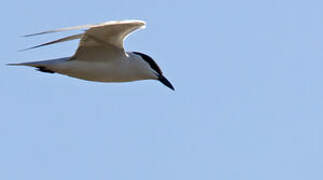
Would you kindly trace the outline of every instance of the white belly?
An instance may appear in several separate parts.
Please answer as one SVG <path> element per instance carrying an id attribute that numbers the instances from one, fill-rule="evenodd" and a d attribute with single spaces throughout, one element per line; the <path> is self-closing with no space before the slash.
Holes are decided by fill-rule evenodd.
<path id="1" fill-rule="evenodd" d="M 61 64 L 56 64 L 51 67 L 55 72 L 73 77 L 77 78 L 91 81 L 108 82 L 124 82 L 140 80 L 149 79 L 153 79 L 153 75 L 146 73 L 141 73 L 140 69 L 133 68 L 129 63 L 120 63 L 117 61 L 98 62 L 71 60 L 73 61 L 67 61 Z"/>

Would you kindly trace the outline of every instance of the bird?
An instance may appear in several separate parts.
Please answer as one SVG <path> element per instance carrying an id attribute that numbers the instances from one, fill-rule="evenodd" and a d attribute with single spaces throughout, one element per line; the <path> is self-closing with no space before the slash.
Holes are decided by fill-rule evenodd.
<path id="1" fill-rule="evenodd" d="M 175 89 L 169 80 L 164 76 L 162 71 L 158 65 L 149 55 L 135 51 L 126 51 L 123 44 L 126 37 L 136 30 L 145 28 L 146 24 L 143 20 L 123 20 L 119 21 L 109 21 L 97 24 L 91 24 L 62 28 L 25 35 L 27 37 L 71 30 L 85 30 L 81 33 L 69 36 L 25 49 L 26 50 L 37 48 L 53 44 L 77 39 L 81 39 L 76 51 L 73 56 L 46 60 L 9 64 L 6 65 L 17 66 L 28 66 L 36 68 L 36 70 L 47 73 L 56 73 L 66 75 L 71 77 L 89 81 L 102 82 L 128 82 L 142 80 L 157 80 L 172 90 L 176 90 Z"/>

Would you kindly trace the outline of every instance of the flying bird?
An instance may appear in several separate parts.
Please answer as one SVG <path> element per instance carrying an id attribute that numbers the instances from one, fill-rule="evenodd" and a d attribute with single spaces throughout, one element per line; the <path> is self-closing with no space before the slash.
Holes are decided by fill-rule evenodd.
<path id="1" fill-rule="evenodd" d="M 131 52 L 125 51 L 123 44 L 124 39 L 131 33 L 134 31 L 145 27 L 145 22 L 138 20 L 125 20 L 123 21 L 112 21 L 91 25 L 84 25 L 57 29 L 33 34 L 25 35 L 27 37 L 62 31 L 86 29 L 83 33 L 69 36 L 29 48 L 30 49 L 77 39 L 80 39 L 79 45 L 74 55 L 70 57 L 67 57 L 42 61 L 25 62 L 16 64 L 9 64 L 7 65 L 24 66 L 29 66 L 37 68 L 38 71 L 49 73 L 57 73 L 84 80 L 102 82 L 127 82 L 141 80 L 146 80 L 150 79 L 159 81 L 171 89 L 175 90 L 171 83 L 166 79 L 158 65 L 151 57 L 143 53 L 137 52 Z"/>

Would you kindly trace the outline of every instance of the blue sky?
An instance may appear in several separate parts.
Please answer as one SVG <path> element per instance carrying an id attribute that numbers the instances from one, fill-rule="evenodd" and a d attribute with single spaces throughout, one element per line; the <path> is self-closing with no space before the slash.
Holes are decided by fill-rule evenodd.
<path id="1" fill-rule="evenodd" d="M 65 180 L 109 179 L 118 180 L 134 179 L 143 180 L 176 180 L 180 179 L 193 180 L 199 179 L 210 180 L 259 180 L 286 179 L 301 180 L 306 179 L 323 180 L 323 110 L 323 20 L 322 1 L 272 0 L 186 1 L 182 0 L 144 1 L 121 0 L 117 1 L 60 1 L 21 1 L 13 0 L 2 2 L 0 9 L 2 43 L 0 75 L 1 86 L 0 155 L 0 179 Z M 35 60 L 48 59 L 72 55 L 77 46 L 77 41 L 42 48 L 25 52 L 16 52 L 21 49 L 77 32 L 60 33 L 22 39 L 20 35 L 56 28 L 122 19 L 141 19 L 147 21 L 147 29 L 135 33 L 126 40 L 125 46 L 128 51 L 140 51 L 151 55 L 159 64 L 167 77 L 176 88 L 175 93 L 156 81 L 142 81 L 127 83 L 98 83 L 79 80 L 60 75 L 41 73 L 27 67 L 9 67 L 4 64 Z"/>

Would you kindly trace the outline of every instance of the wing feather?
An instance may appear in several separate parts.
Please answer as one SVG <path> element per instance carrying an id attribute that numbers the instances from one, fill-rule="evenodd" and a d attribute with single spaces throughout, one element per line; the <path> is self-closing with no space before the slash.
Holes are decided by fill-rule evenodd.
<path id="1" fill-rule="evenodd" d="M 25 37 L 29 37 L 41 35 L 52 33 L 59 32 L 74 30 L 77 30 L 90 28 L 96 25 L 86 24 L 88 25 L 84 25 L 69 27 L 61 28 L 53 30 L 51 30 L 35 33 L 24 35 L 22 36 Z"/>
<path id="2" fill-rule="evenodd" d="M 83 33 L 69 36 L 32 47 L 21 50 L 23 51 L 49 45 L 63 42 L 77 39 L 81 39 L 78 47 L 72 59 L 84 60 L 101 59 L 110 59 L 106 57 L 117 55 L 126 55 L 123 45 L 123 42 L 126 37 L 135 30 L 140 29 L 145 27 L 145 22 L 138 20 L 126 20 L 122 21 L 110 21 L 98 24 L 90 25 L 92 24 L 62 28 L 25 35 L 24 37 L 28 37 L 46 34 L 51 33 L 73 30 L 88 29 Z"/>
<path id="3" fill-rule="evenodd" d="M 82 37 L 78 49 L 72 59 L 83 59 L 85 60 L 92 59 L 96 56 L 106 54 L 106 56 L 121 55 L 125 55 L 125 51 L 123 46 L 123 42 L 126 37 L 132 32 L 145 26 L 145 22 L 137 20 L 129 20 L 125 21 L 115 21 L 103 23 L 99 25 L 92 27 L 86 31 Z M 89 52 L 94 52 L 92 53 Z"/>
<path id="4" fill-rule="evenodd" d="M 83 33 L 79 34 L 69 36 L 59 39 L 45 43 L 31 47 L 24 49 L 23 49 L 19 51 L 24 51 L 37 48 L 53 44 L 57 43 L 66 42 L 64 41 L 69 41 L 82 38 Z"/>

